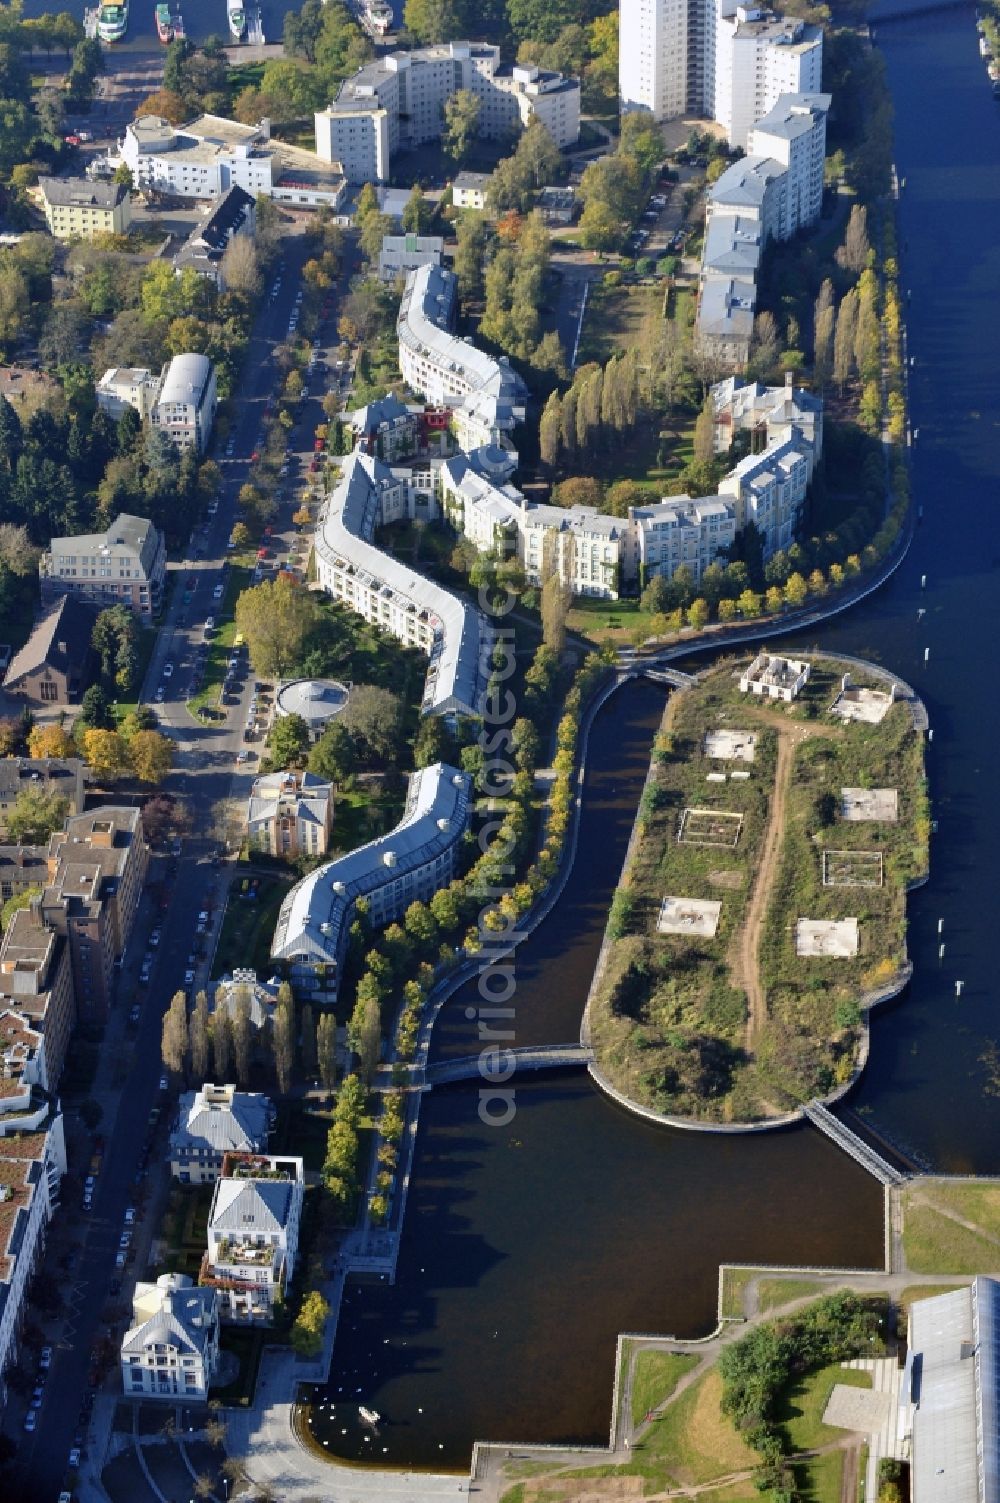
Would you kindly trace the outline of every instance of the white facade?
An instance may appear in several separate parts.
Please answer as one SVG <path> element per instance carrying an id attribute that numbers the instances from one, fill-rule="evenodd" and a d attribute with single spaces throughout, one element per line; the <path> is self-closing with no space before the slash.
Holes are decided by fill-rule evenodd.
<path id="1" fill-rule="evenodd" d="M 689 0 L 620 0 L 620 63 L 619 82 L 622 110 L 647 110 L 658 122 L 684 115 L 688 104 Z"/>
<path id="2" fill-rule="evenodd" d="M 496 484 L 463 454 L 446 461 L 439 470 L 443 509 L 450 523 L 481 552 L 518 558 L 529 584 L 538 586 L 554 570 L 574 594 L 618 599 L 629 523 L 581 506 L 566 508 L 529 502 L 512 484 Z"/>
<path id="3" fill-rule="evenodd" d="M 205 114 L 178 128 L 160 116 L 140 116 L 128 125 L 112 161 L 129 166 L 135 187 L 198 200 L 216 199 L 236 185 L 256 199 L 259 194 L 295 204 L 338 207 L 347 187 L 337 159 L 320 158 L 297 147 L 271 142 L 268 120 L 251 127 L 219 116 Z"/>
<path id="4" fill-rule="evenodd" d="M 201 1281 L 219 1290 L 221 1318 L 240 1323 L 270 1320 L 276 1296 L 285 1292 L 292 1282 L 297 1258 L 300 1224 L 304 1195 L 304 1171 L 301 1157 L 233 1155 L 226 1158 L 214 1192 L 207 1227 L 208 1248 Z"/>
<path id="5" fill-rule="evenodd" d="M 629 508 L 629 518 L 632 528 L 632 569 L 643 585 L 656 577 L 670 579 L 679 567 L 686 566 L 697 586 L 705 570 L 736 539 L 737 523 L 735 508 L 720 498 L 693 499 L 681 495 L 649 506 Z"/>
<path id="6" fill-rule="evenodd" d="M 785 94 L 749 132 L 749 155 L 732 164 L 709 190 L 696 323 L 696 339 L 732 367 L 745 365 L 749 357 L 757 292 L 756 280 L 760 256 L 768 239 L 786 240 L 818 220 L 822 207 L 826 122 L 831 97 L 826 94 Z"/>
<path id="7" fill-rule="evenodd" d="M 116 421 L 122 416 L 127 407 L 132 407 L 144 420 L 148 417 L 155 403 L 159 380 L 150 370 L 143 368 L 112 368 L 105 371 L 96 386 L 97 405 Z"/>
<path id="8" fill-rule="evenodd" d="M 379 258 L 379 279 L 390 282 L 424 265 L 440 266 L 443 252 L 443 238 L 435 236 L 422 236 L 408 233 L 400 236 L 384 235 Z"/>
<path id="9" fill-rule="evenodd" d="M 774 185 L 777 201 L 773 233 L 778 240 L 785 240 L 818 221 L 822 206 L 827 115 L 831 101 L 831 95 L 815 93 L 794 93 L 781 96 L 765 116 L 757 120 L 749 134 L 748 149 L 751 156 L 767 157 L 780 163 L 785 172 Z"/>
<path id="10" fill-rule="evenodd" d="M 340 968 L 358 898 L 368 901 L 370 923 L 378 929 L 401 917 L 412 901 L 427 901 L 455 875 L 458 846 L 468 825 L 471 809 L 472 780 L 468 775 L 440 762 L 411 774 L 403 818 L 391 832 L 314 871 L 293 887 L 282 904 L 271 950 L 272 958 L 288 963 L 296 993 L 336 997 Z"/>
<path id="11" fill-rule="evenodd" d="M 815 92 L 821 88 L 823 38 L 821 29 L 794 18 L 778 17 L 766 9 L 745 5 L 736 6 L 724 0 L 715 22 L 713 98 L 710 105 L 713 118 L 724 127 L 730 146 L 747 150 L 749 133 L 757 121 L 773 108 L 782 94 Z"/>
<path id="12" fill-rule="evenodd" d="M 402 641 L 425 652 L 430 659 L 422 705 L 423 714 L 477 714 L 484 683 L 481 656 L 485 653 L 486 628 L 480 613 L 471 605 L 378 548 L 372 540 L 378 526 L 415 515 L 418 502 L 408 476 L 395 473 L 375 458 L 356 449 L 343 463 L 343 477 L 321 510 L 314 541 L 314 557 L 318 582 L 323 589 Z"/>
<path id="13" fill-rule="evenodd" d="M 175 1404 L 179 1401 L 204 1402 L 219 1364 L 219 1297 L 215 1289 L 194 1287 L 188 1275 L 162 1274 L 154 1284 L 138 1282 L 133 1298 L 133 1323 L 123 1338 L 120 1356 L 124 1396 L 140 1399 L 160 1399 Z"/>
<path id="14" fill-rule="evenodd" d="M 260 852 L 287 859 L 303 856 L 319 856 L 326 852 L 333 821 L 333 785 L 306 771 L 286 770 L 257 777 L 251 787 L 247 818 L 248 845 L 251 852 Z"/>
<path id="15" fill-rule="evenodd" d="M 455 435 L 459 448 L 469 451 L 491 444 L 503 443 L 525 416 L 526 389 L 522 380 L 504 357 L 495 359 L 450 332 L 455 310 L 457 282 L 453 272 L 439 267 L 422 266 L 408 276 L 397 322 L 400 369 L 405 382 L 431 404 L 452 409 Z"/>
<path id="16" fill-rule="evenodd" d="M 452 198 L 455 208 L 469 208 L 480 211 L 487 209 L 490 174 L 464 171 L 457 174 L 452 185 Z"/>
<path id="17" fill-rule="evenodd" d="M 67 1166 L 62 1116 L 45 1107 L 42 1125 L 37 1124 L 31 1114 L 26 1118 L 5 1100 L 0 1115 L 0 1178 L 5 1188 L 0 1204 L 0 1405 L 7 1397 L 6 1374 L 17 1360 L 28 1285 L 43 1256 L 46 1230 L 58 1205 L 59 1185 Z"/>
<path id="18" fill-rule="evenodd" d="M 182 354 L 174 357 L 162 371 L 156 402 L 151 413 L 151 422 L 161 429 L 182 449 L 194 447 L 200 455 L 208 445 L 217 405 L 217 392 L 214 368 L 206 356 L 201 354 Z"/>
<path id="19" fill-rule="evenodd" d="M 384 181 L 389 177 L 392 154 L 441 138 L 446 100 L 459 89 L 474 93 L 480 102 L 478 133 L 488 139 L 514 134 L 537 118 L 544 124 L 558 147 L 573 145 L 579 138 L 580 81 L 530 66 L 501 67 L 499 47 L 457 40 L 406 52 L 394 52 L 373 60 L 342 84 L 335 102 L 315 115 L 316 151 L 321 160 L 339 163 L 350 182 Z"/>

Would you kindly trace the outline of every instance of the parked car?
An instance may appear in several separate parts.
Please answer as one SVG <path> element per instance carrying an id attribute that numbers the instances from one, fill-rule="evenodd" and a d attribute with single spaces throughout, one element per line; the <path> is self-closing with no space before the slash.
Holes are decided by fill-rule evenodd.
<path id="1" fill-rule="evenodd" d="M 162 677 L 169 680 L 172 676 L 174 671 L 174 665 L 170 660 L 164 663 L 162 671 Z"/>
<path id="2" fill-rule="evenodd" d="M 161 929 L 157 927 L 150 932 L 149 941 L 150 946 L 154 948 L 158 946 L 161 936 Z"/>
<path id="3" fill-rule="evenodd" d="M 221 601 L 223 597 L 225 586 L 220 582 L 213 590 L 213 599 L 216 601 Z"/>
<path id="4" fill-rule="evenodd" d="M 37 1424 L 37 1411 L 29 1409 L 25 1417 L 23 1424 L 24 1430 L 28 1433 L 34 1432 Z"/>
<path id="5" fill-rule="evenodd" d="M 53 1354 L 53 1349 L 49 1344 L 41 1348 L 39 1359 L 39 1367 L 40 1371 L 47 1371 L 51 1365 Z M 87 1182 L 93 1186 L 93 1176 L 89 1176 Z"/>
<path id="6" fill-rule="evenodd" d="M 130 1009 L 129 1018 L 130 1025 L 134 1026 L 138 1024 L 141 1018 L 141 1007 L 137 1004 Z"/>

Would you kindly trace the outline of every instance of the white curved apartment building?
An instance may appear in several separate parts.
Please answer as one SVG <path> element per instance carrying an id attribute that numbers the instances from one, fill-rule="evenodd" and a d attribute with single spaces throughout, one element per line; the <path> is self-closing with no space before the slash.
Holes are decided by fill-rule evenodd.
<path id="1" fill-rule="evenodd" d="M 407 384 L 430 404 L 452 408 L 457 445 L 467 452 L 491 444 L 502 444 L 525 417 L 527 391 L 523 381 L 505 358 L 495 359 L 451 332 L 457 297 L 457 280 L 452 272 L 439 266 L 424 265 L 408 274 L 397 320 L 400 371 Z"/>
<path id="2" fill-rule="evenodd" d="M 357 900 L 367 899 L 371 924 L 380 929 L 401 916 L 413 901 L 428 901 L 436 891 L 448 884 L 455 873 L 457 849 L 468 825 L 473 785 L 469 775 L 441 762 L 412 773 L 403 818 L 391 832 L 313 871 L 293 887 L 282 904 L 271 948 L 271 959 L 285 961 L 297 996 L 314 995 L 329 1001 L 336 995 L 342 963 Z"/>
<path id="3" fill-rule="evenodd" d="M 344 462 L 342 479 L 323 506 L 314 540 L 314 556 L 318 580 L 326 591 L 406 644 L 423 650 L 430 659 L 422 706 L 422 713 L 478 715 L 485 682 L 483 668 L 490 646 L 483 616 L 474 607 L 377 547 L 372 541 L 377 526 L 409 515 L 408 482 L 374 457 L 356 450 Z"/>

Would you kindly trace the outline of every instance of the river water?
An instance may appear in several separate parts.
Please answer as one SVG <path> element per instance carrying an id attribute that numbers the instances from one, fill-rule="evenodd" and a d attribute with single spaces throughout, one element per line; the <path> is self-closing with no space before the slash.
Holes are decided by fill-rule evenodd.
<path id="1" fill-rule="evenodd" d="M 601 1442 L 607 1439 L 615 1337 L 623 1329 L 697 1335 L 714 1321 L 718 1261 L 728 1259 L 875 1265 L 881 1258 L 881 1197 L 876 1185 L 809 1128 L 737 1141 L 651 1128 L 619 1112 L 578 1075 L 517 1081 L 517 1116 L 506 1130 L 482 1127 L 475 1086 L 439 1089 L 425 1099 L 396 1287 L 354 1290 L 345 1311 L 330 1396 L 373 1405 L 385 1416 L 379 1437 L 366 1443 L 339 1411 L 323 1411 L 315 1433 L 344 1455 L 413 1466 L 466 1466 L 474 1439 Z M 909 294 L 915 498 L 924 515 L 908 560 L 875 599 L 797 643 L 867 656 L 900 672 L 926 699 L 933 733 L 928 762 L 936 820 L 931 882 L 911 898 L 909 942 L 917 976 L 903 1000 L 875 1021 L 871 1064 L 852 1105 L 878 1129 L 942 1171 L 995 1172 L 1000 1154 L 1000 1131 L 991 1054 L 998 1033 L 993 944 L 1000 862 L 1000 710 L 995 656 L 1000 558 L 996 460 L 1000 415 L 995 306 L 1000 285 L 1000 121 L 978 53 L 972 9 L 948 11 L 880 28 L 895 103 L 903 283 Z M 555 916 L 517 961 L 516 1042 L 573 1037 L 599 937 L 598 918 L 620 867 L 629 819 L 620 802 L 637 797 L 651 725 L 650 688 L 623 690 L 595 724 L 577 869 Z M 462 997 L 444 1013 L 438 1051 L 466 1051 L 472 1038 Z"/>

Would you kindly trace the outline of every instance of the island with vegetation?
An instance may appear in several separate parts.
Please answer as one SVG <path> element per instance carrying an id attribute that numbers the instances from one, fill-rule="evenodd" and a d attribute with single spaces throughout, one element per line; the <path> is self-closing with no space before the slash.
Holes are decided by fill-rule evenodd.
<path id="1" fill-rule="evenodd" d="M 779 1118 L 853 1080 L 866 1054 L 866 1008 L 899 990 L 907 975 L 905 893 L 928 872 L 929 816 L 924 771 L 924 710 L 911 691 L 883 671 L 814 656 L 793 664 L 763 656 L 754 662 L 726 660 L 671 697 L 656 744 L 625 873 L 609 917 L 607 938 L 583 1025 L 595 1052 L 595 1073 L 618 1093 L 646 1109 L 707 1124 L 749 1124 Z M 747 678 L 770 660 L 806 677 L 788 701 L 752 692 Z"/>

